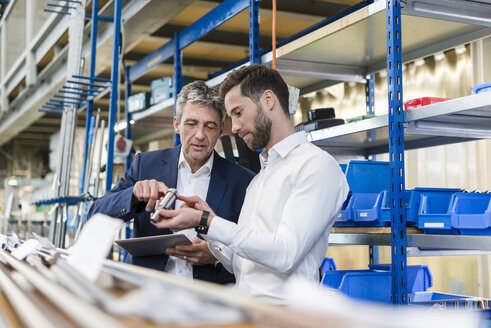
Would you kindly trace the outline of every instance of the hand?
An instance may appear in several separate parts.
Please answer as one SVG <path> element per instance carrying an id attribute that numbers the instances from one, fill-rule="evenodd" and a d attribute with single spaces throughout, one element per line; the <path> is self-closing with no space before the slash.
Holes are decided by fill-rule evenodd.
<path id="1" fill-rule="evenodd" d="M 157 223 L 153 223 L 157 228 L 162 229 L 166 228 L 171 229 L 173 232 L 196 227 L 199 223 L 202 215 L 202 211 L 192 208 L 183 206 L 176 210 L 168 209 L 163 209 L 159 210 L 159 215 Z"/>
<path id="2" fill-rule="evenodd" d="M 174 248 L 166 248 L 166 254 L 180 258 L 185 260 L 194 265 L 214 264 L 216 260 L 215 258 L 209 250 L 207 242 L 197 237 L 191 239 L 193 245 L 178 245 Z"/>
<path id="3" fill-rule="evenodd" d="M 213 213 L 213 212 L 207 203 L 198 196 L 178 196 L 179 197 L 176 197 L 184 203 L 180 206 L 183 207 L 188 207 L 196 209 L 202 211 L 207 211 L 211 213 Z"/>
<path id="4" fill-rule="evenodd" d="M 168 187 L 162 182 L 153 179 L 151 180 L 144 180 L 136 182 L 135 187 L 134 185 L 133 192 L 134 198 L 139 201 L 143 201 L 147 203 L 145 210 L 148 212 L 153 211 L 156 201 L 163 196 L 164 196 L 168 189 Z"/>

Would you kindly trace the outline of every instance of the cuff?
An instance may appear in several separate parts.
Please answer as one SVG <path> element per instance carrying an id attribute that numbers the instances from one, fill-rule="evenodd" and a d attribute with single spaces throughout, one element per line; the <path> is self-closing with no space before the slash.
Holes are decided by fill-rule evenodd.
<path id="1" fill-rule="evenodd" d="M 207 235 L 208 238 L 221 242 L 226 245 L 230 245 L 230 240 L 233 235 L 235 229 L 238 226 L 234 223 L 224 219 L 216 215 L 211 222 L 209 228 Z"/>

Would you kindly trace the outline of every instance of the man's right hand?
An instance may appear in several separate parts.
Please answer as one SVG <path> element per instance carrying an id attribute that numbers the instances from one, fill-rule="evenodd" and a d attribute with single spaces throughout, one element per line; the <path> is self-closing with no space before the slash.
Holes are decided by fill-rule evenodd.
<path id="1" fill-rule="evenodd" d="M 147 203 L 145 210 L 148 212 L 154 211 L 154 207 L 157 200 L 164 196 L 168 189 L 168 187 L 162 182 L 153 179 L 151 180 L 144 180 L 136 182 L 133 189 L 133 193 L 134 199 L 139 201 L 143 201 Z"/>

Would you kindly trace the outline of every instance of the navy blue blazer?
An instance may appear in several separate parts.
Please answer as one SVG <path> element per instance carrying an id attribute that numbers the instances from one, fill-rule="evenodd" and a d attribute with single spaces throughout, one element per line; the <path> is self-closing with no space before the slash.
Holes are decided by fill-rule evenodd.
<path id="1" fill-rule="evenodd" d="M 88 214 L 89 219 L 94 213 L 103 213 L 110 216 L 120 218 L 126 221 L 134 219 L 134 237 L 152 236 L 173 233 L 168 229 L 159 229 L 150 223 L 150 212 L 145 211 L 146 203 L 132 204 L 133 192 L 133 187 L 136 181 L 154 179 L 163 182 L 170 188 L 177 188 L 178 164 L 181 146 L 177 147 L 137 154 L 130 168 L 116 186 L 94 202 Z M 206 201 L 218 216 L 231 221 L 237 222 L 248 185 L 254 176 L 253 172 L 219 156 L 216 152 L 213 153 L 214 159 Z M 233 282 L 234 278 L 220 265 L 204 265 L 192 267 L 194 278 L 223 284 Z M 133 264 L 164 271 L 169 256 L 163 256 L 133 257 Z"/>

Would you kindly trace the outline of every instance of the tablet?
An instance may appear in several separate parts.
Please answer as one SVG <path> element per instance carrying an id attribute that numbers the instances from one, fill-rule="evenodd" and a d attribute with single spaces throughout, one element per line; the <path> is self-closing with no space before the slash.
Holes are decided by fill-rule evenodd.
<path id="1" fill-rule="evenodd" d="M 190 240 L 183 234 L 170 234 L 166 235 L 162 235 L 127 239 L 117 240 L 115 241 L 120 247 L 124 249 L 129 253 L 134 256 L 144 256 L 161 255 L 165 254 L 165 249 L 169 247 L 174 247 L 177 245 L 188 245 L 192 244 Z"/>

